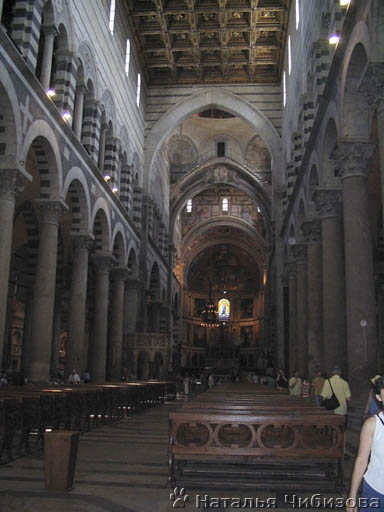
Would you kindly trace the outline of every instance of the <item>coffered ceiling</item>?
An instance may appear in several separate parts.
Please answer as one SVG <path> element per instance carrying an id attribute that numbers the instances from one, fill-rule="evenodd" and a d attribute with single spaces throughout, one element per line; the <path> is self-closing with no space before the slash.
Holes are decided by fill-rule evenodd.
<path id="1" fill-rule="evenodd" d="M 138 44 L 143 56 L 149 85 L 181 85 L 234 83 L 279 82 L 284 50 L 289 9 L 291 0 L 127 0 L 130 11 L 130 17 Z"/>

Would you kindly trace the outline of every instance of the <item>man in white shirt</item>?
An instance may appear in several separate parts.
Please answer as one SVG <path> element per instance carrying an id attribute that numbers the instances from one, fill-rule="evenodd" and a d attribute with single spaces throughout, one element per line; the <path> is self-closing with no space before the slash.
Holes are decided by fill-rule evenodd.
<path id="1" fill-rule="evenodd" d="M 81 380 L 79 374 L 78 374 L 76 369 L 73 369 L 71 374 L 69 375 L 68 380 L 68 384 L 79 384 Z"/>
<path id="2" fill-rule="evenodd" d="M 299 372 L 296 370 L 293 375 L 289 380 L 289 391 L 291 395 L 300 397 L 301 393 L 302 384 L 302 380 L 299 375 Z"/>

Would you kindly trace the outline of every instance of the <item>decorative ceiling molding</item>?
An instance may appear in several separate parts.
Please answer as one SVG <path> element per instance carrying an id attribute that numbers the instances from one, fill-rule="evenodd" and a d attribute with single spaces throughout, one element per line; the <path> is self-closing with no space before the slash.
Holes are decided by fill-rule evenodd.
<path id="1" fill-rule="evenodd" d="M 291 0 L 126 0 L 130 8 L 130 17 L 138 44 L 144 57 L 150 85 L 182 85 L 236 83 L 279 83 L 286 39 L 287 23 Z"/>

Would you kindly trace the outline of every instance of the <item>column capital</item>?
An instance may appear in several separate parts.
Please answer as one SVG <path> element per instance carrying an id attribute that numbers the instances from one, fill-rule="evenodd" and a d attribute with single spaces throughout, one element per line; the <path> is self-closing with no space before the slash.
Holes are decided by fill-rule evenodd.
<path id="1" fill-rule="evenodd" d="M 78 94 L 80 93 L 85 94 L 88 90 L 88 89 L 85 83 L 81 83 L 76 85 L 76 93 Z"/>
<path id="2" fill-rule="evenodd" d="M 94 236 L 90 233 L 71 233 L 71 238 L 74 250 L 89 250 L 94 241 Z"/>
<path id="3" fill-rule="evenodd" d="M 113 281 L 123 281 L 123 282 L 127 280 L 129 276 L 129 272 L 127 267 L 121 266 L 116 266 L 118 267 L 113 267 L 111 270 L 111 277 Z"/>
<path id="4" fill-rule="evenodd" d="M 341 180 L 352 177 L 367 177 L 370 171 L 368 164 L 368 162 L 374 152 L 376 145 L 365 140 L 361 140 L 357 139 L 353 140 L 347 139 L 338 139 L 337 143 L 330 156 L 330 160 L 334 165 L 338 175 L 341 176 Z"/>
<path id="5" fill-rule="evenodd" d="M 6 199 L 14 201 L 16 193 L 23 190 L 25 178 L 25 175 L 20 172 L 18 168 L 11 168 L 9 169 L 0 169 L 0 199 Z"/>
<path id="6" fill-rule="evenodd" d="M 380 62 L 370 63 L 367 69 L 363 79 L 360 87 L 360 91 L 367 100 L 369 105 L 375 109 L 380 110 L 384 108 L 384 63 Z"/>
<path id="7" fill-rule="evenodd" d="M 293 254 L 296 260 L 297 264 L 303 264 L 307 262 L 307 245 L 302 243 L 298 244 L 297 244 L 292 247 Z"/>
<path id="8" fill-rule="evenodd" d="M 315 204 L 316 211 L 316 215 L 321 218 L 336 217 L 340 217 L 342 210 L 342 191 L 335 189 L 323 189 L 317 188 L 313 197 Z"/>
<path id="9" fill-rule="evenodd" d="M 115 260 L 114 256 L 110 252 L 106 251 L 98 251 L 92 256 L 92 260 L 94 263 L 96 267 L 99 274 L 109 274 Z"/>
<path id="10" fill-rule="evenodd" d="M 49 224 L 57 226 L 59 222 L 60 217 L 68 210 L 68 206 L 61 200 L 53 201 L 55 200 L 36 199 L 37 206 L 38 206 L 40 222 L 45 224 Z"/>
<path id="11" fill-rule="evenodd" d="M 313 220 L 308 220 L 302 223 L 301 230 L 303 234 L 305 242 L 308 244 L 321 244 L 321 223 L 319 219 L 311 219 Z"/>
<path id="12" fill-rule="evenodd" d="M 42 30 L 44 34 L 44 36 L 50 36 L 55 37 L 58 33 L 58 32 L 57 28 L 53 25 L 43 25 L 42 28 Z"/>

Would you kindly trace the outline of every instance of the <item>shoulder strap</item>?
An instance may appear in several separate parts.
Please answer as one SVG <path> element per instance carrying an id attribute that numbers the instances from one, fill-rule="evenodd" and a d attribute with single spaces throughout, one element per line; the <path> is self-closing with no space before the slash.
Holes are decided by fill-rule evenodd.
<path id="1" fill-rule="evenodd" d="M 328 381 L 330 385 L 332 392 L 333 395 L 334 393 L 334 392 L 330 379 L 328 379 Z"/>
<path id="2" fill-rule="evenodd" d="M 377 414 L 376 412 L 376 415 L 381 422 L 384 427 L 384 422 L 382 418 L 380 416 L 380 412 L 381 412 L 380 410 Z"/>

